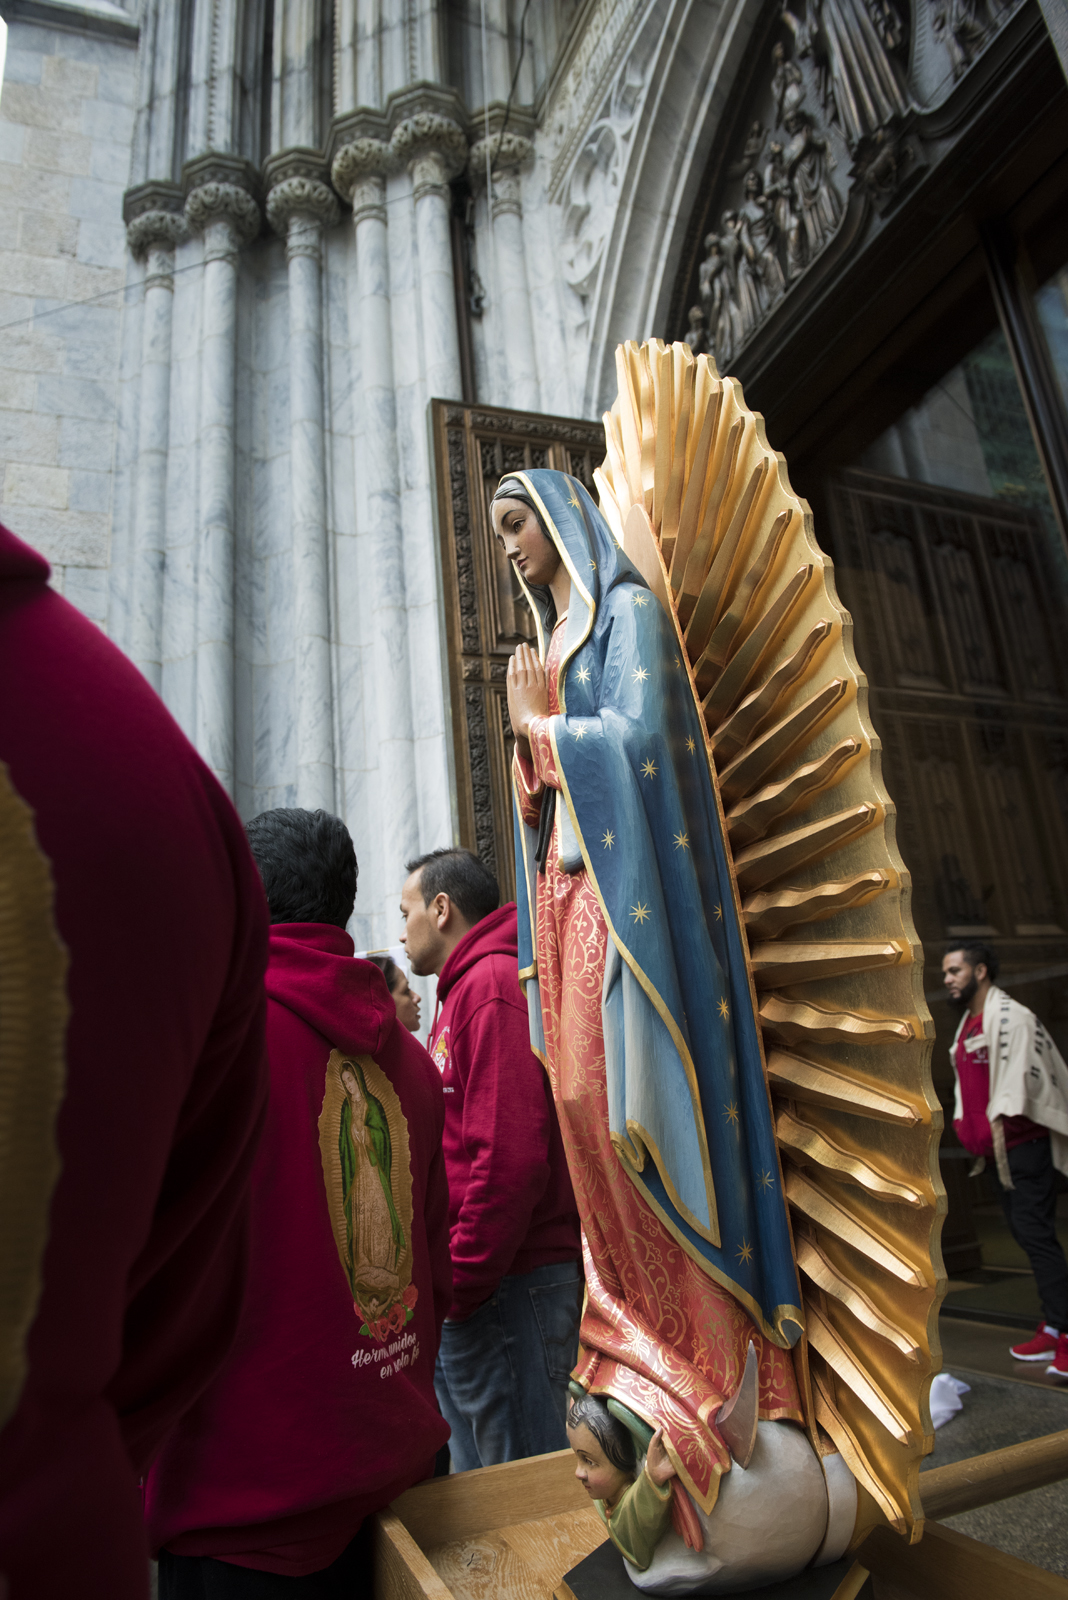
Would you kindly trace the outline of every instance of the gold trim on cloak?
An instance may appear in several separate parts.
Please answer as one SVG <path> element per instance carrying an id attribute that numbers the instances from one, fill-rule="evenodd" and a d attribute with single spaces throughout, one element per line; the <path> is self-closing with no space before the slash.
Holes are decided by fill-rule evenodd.
<path id="1" fill-rule="evenodd" d="M 65 1039 L 69 1010 L 66 988 L 68 955 L 54 921 L 54 885 L 50 864 L 36 841 L 33 811 L 14 789 L 7 766 L 0 761 L 0 1214 L 5 1218 L 0 1238 L 0 1428 L 16 1410 L 27 1374 L 26 1339 L 38 1307 L 42 1286 L 43 1259 L 48 1237 L 50 1200 L 61 1169 L 55 1128 L 66 1085 Z"/>

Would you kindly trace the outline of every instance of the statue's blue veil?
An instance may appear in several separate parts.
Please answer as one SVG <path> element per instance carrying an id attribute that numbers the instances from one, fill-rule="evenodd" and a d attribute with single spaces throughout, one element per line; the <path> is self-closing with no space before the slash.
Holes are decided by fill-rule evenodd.
<path id="1" fill-rule="evenodd" d="M 800 1298 L 738 904 L 700 721 L 672 622 L 627 557 L 584 487 L 570 475 L 539 469 L 515 474 L 570 573 L 571 587 L 559 680 L 561 714 L 552 719 L 551 735 L 562 786 L 556 826 L 561 865 L 572 872 L 585 867 L 608 924 L 609 942 L 602 998 L 610 1135 L 622 1168 L 685 1251 L 744 1304 L 766 1334 L 782 1346 L 794 1343 L 802 1325 Z M 532 1044 L 545 1059 L 536 953 L 537 834 L 523 823 L 517 802 L 515 822 L 520 969 L 530 1010 Z M 545 660 L 550 597 L 520 577 L 537 624 L 539 652 Z"/>

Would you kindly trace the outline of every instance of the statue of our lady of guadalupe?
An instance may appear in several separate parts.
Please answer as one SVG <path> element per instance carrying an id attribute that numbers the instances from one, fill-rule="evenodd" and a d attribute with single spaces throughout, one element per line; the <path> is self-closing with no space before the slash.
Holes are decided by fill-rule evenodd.
<path id="1" fill-rule="evenodd" d="M 521 978 L 530 1004 L 532 1037 L 550 1075 L 582 1225 L 587 1296 L 574 1381 L 662 1432 L 681 1483 L 700 1511 L 711 1513 L 732 1455 L 716 1423 L 724 1403 L 739 1391 L 750 1345 L 755 1347 L 759 1418 L 793 1425 L 804 1421 L 791 1350 L 802 1328 L 801 1304 L 737 905 L 726 853 L 723 821 L 705 758 L 704 736 L 669 619 L 581 484 L 562 472 L 535 470 L 502 479 L 492 505 L 495 534 L 514 565 L 537 620 L 539 650 L 520 645 L 508 668 L 508 698 L 516 743 L 514 777 Z M 785 1553 L 784 1574 L 805 1564 L 824 1538 L 827 1505 L 817 1458 L 800 1427 L 787 1427 L 799 1455 L 790 1472 L 815 1471 L 817 1506 L 809 1526 Z M 691 1546 L 704 1537 L 685 1501 L 675 1526 Z"/>

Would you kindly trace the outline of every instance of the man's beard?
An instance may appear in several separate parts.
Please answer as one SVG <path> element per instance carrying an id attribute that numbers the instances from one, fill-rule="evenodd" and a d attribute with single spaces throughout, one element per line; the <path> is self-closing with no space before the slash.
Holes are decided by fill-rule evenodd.
<path id="1" fill-rule="evenodd" d="M 970 1002 L 978 990 L 978 982 L 974 975 L 968 983 L 958 994 L 950 996 L 951 1003 L 956 1004 L 960 1009 L 964 1009 Z"/>

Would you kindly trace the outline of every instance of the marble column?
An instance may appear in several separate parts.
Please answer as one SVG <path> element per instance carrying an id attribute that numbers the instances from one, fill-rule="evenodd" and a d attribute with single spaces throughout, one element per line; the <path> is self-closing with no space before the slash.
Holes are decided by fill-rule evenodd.
<path id="1" fill-rule="evenodd" d="M 338 223 L 338 200 L 318 171 L 313 151 L 282 152 L 268 162 L 269 193 L 266 210 L 270 225 L 286 239 L 289 315 L 290 461 L 294 635 L 294 707 L 297 751 L 296 804 L 309 809 L 336 810 L 330 622 L 330 587 L 325 466 L 322 349 L 322 248 L 324 228 Z"/>
<path id="2" fill-rule="evenodd" d="M 449 117 L 436 112 L 419 112 L 396 125 L 390 142 L 394 155 L 406 164 L 412 178 L 423 334 L 423 368 L 428 398 L 461 399 L 462 386 L 450 226 L 451 195 L 448 181 L 464 168 L 468 152 L 467 139 L 459 125 Z"/>
<path id="3" fill-rule="evenodd" d="M 485 188 L 487 172 L 487 152 L 492 172 L 490 206 L 495 263 L 494 290 L 498 300 L 497 321 L 505 363 L 509 406 L 537 412 L 540 402 L 534 332 L 526 273 L 520 185 L 520 171 L 532 161 L 534 147 L 529 139 L 507 131 L 480 141 L 471 150 L 469 172 L 475 189 Z"/>
<path id="4" fill-rule="evenodd" d="M 174 247 L 187 234 L 182 214 L 152 206 L 128 220 L 127 239 L 134 257 L 145 260 L 136 477 L 133 513 L 133 542 L 128 631 L 128 652 L 157 692 L 161 689 L 163 600 L 166 547 L 166 492 L 170 410 L 171 342 L 174 283 Z"/>
<path id="5" fill-rule="evenodd" d="M 247 188 L 208 176 L 207 181 L 195 182 L 186 198 L 185 215 L 190 229 L 203 235 L 204 251 L 201 338 L 199 509 L 196 561 L 195 688 L 194 741 L 200 753 L 228 793 L 234 794 L 235 772 L 234 711 L 234 576 L 235 554 L 234 453 L 237 272 L 239 249 L 258 232 L 260 213 Z"/>
<path id="6" fill-rule="evenodd" d="M 395 877 L 419 847 L 414 739 L 396 417 L 385 178 L 394 165 L 387 143 L 365 136 L 342 146 L 332 164 L 332 179 L 339 192 L 352 202 L 355 237 L 357 314 L 359 318 L 361 355 L 358 390 L 361 408 L 356 463 L 366 509 L 366 539 L 373 639 L 373 690 L 376 712 L 381 858 Z"/>

